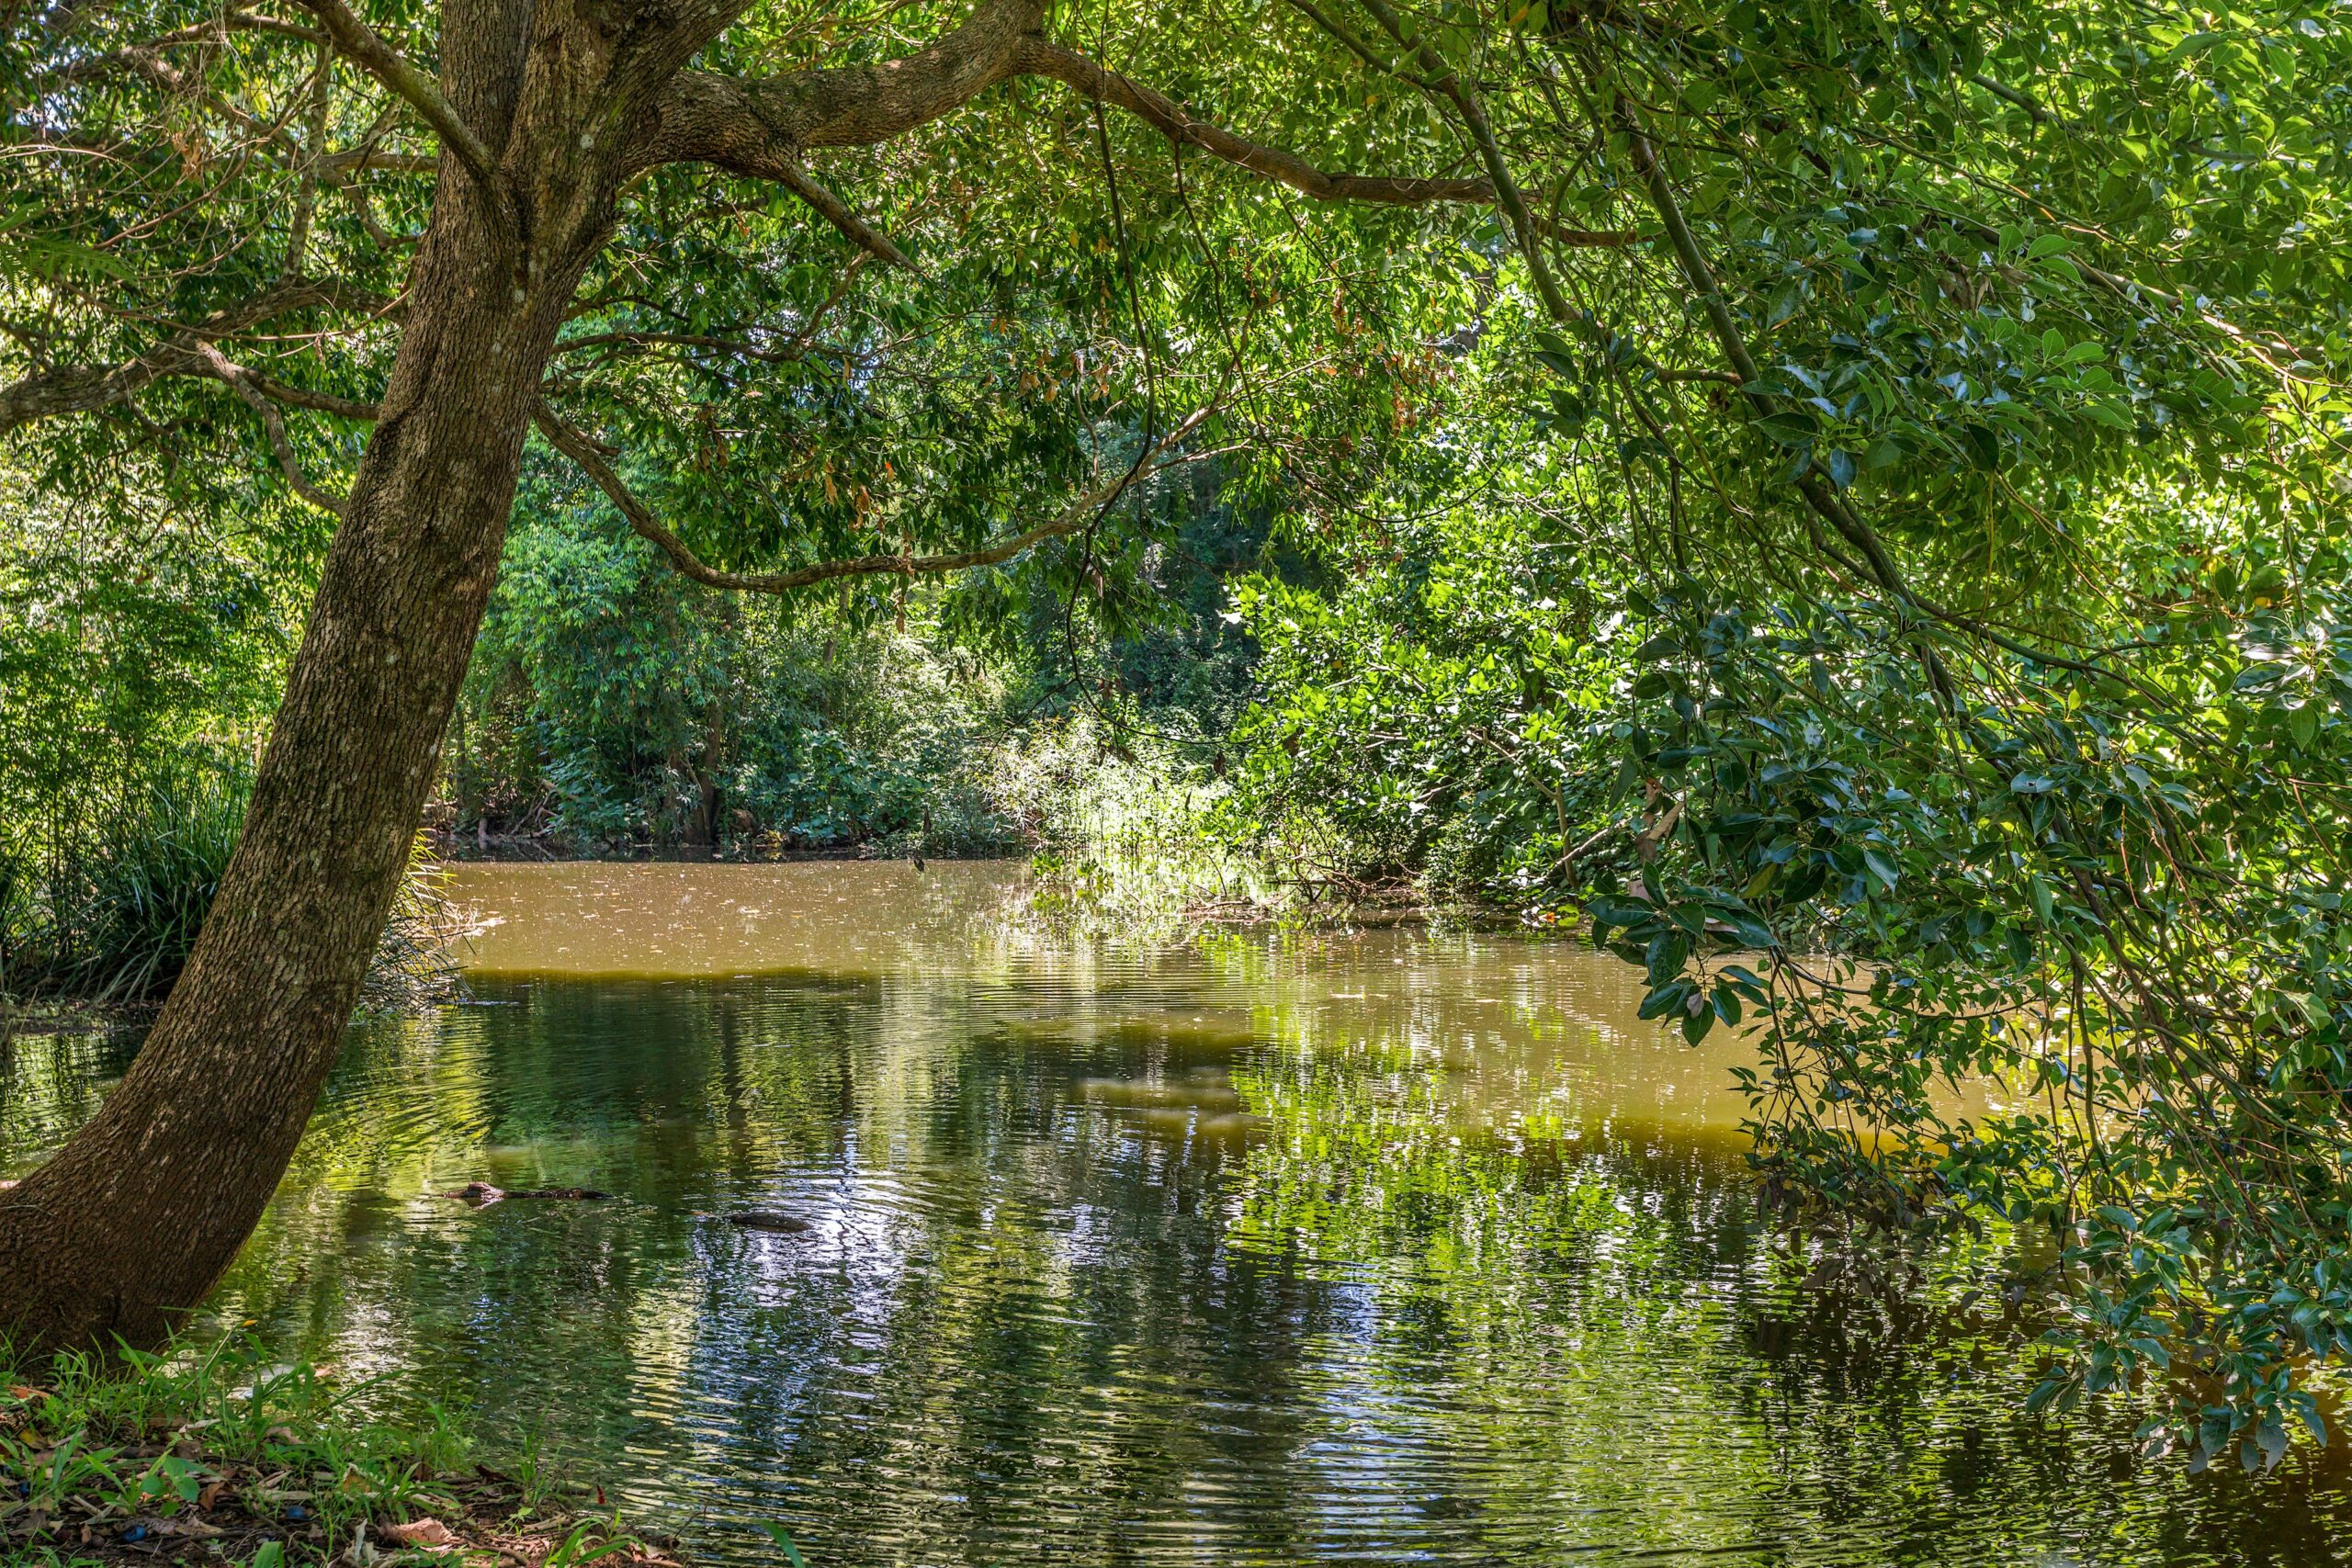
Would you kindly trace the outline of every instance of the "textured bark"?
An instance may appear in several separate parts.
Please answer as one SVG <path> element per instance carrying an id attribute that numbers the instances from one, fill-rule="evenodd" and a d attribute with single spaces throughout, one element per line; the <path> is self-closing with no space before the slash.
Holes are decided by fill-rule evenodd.
<path id="1" fill-rule="evenodd" d="M 125 1079 L 63 1151 L 0 1200 L 0 1327 L 22 1345 L 153 1341 L 208 1293 L 249 1233 L 289 1159 L 336 1052 L 394 891 L 495 570 L 542 368 L 582 266 L 605 236 L 620 159 L 580 151 L 579 111 L 603 75 L 594 28 L 557 28 L 526 63 L 516 6 L 451 6 L 458 59 L 452 92 L 496 138 L 535 242 L 520 253 L 471 175 L 455 165 L 442 171 L 435 217 L 413 273 L 406 326 L 376 432 L 348 498 L 257 781 L 243 837 L 188 964 Z"/>
<path id="2" fill-rule="evenodd" d="M 631 164 L 639 169 L 670 162 L 705 162 L 754 177 L 781 178 L 805 149 L 885 142 L 936 119 L 1010 73 L 1020 40 L 1042 22 L 1043 0 L 987 0 L 965 24 L 913 56 L 867 66 L 796 73 L 763 81 L 745 81 L 697 72 L 680 72 L 656 96 L 631 148 Z"/>

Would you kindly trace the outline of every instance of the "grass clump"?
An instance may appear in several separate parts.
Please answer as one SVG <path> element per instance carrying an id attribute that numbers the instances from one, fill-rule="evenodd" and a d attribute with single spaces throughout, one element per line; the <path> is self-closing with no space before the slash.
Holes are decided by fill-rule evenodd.
<path id="1" fill-rule="evenodd" d="M 549 1568 L 592 1562 L 672 1562 L 653 1539 L 627 1531 L 617 1515 L 578 1517 L 564 1511 L 570 1491 L 549 1482 L 534 1454 L 532 1484 L 473 1461 L 463 1422 L 446 1407 L 426 1403 L 405 1423 L 362 1419 L 354 1400 L 375 1382 L 343 1388 L 327 1368 L 272 1363 L 251 1338 L 228 1338 L 201 1353 L 179 1348 L 153 1356 L 124 1348 L 109 1360 L 67 1352 L 33 1365 L 0 1350 L 0 1562 L 101 1568 L 130 1562 L 289 1568 L 325 1562 L 485 1564 L 511 1561 Z"/>
<path id="2" fill-rule="evenodd" d="M 161 769 L 82 831 L 0 838 L 0 1011 L 11 996 L 34 1014 L 76 1005 L 105 1010 L 136 1009 L 161 1001 L 187 963 L 239 840 L 251 786 L 249 767 L 213 761 L 185 759 Z M 445 897 L 421 835 L 365 986 L 363 1007 L 392 1011 L 445 995 L 458 983 L 449 948 L 463 922 Z"/>

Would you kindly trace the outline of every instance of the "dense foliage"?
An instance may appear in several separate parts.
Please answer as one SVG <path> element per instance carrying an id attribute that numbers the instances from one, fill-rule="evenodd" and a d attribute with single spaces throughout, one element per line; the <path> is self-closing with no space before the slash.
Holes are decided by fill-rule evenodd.
<path id="1" fill-rule="evenodd" d="M 1036 713 L 1170 728 L 1195 765 L 1237 775 L 1219 823 L 1329 880 L 1424 879 L 1551 919 L 1574 911 L 1648 974 L 1651 1012 L 1697 1036 L 1761 1023 L 1753 1114 L 1759 1170 L 1789 1202 L 1847 1221 L 1999 1230 L 2064 1306 L 2044 1399 L 2131 1387 L 2152 1398 L 2151 1440 L 2272 1462 L 2352 1337 L 2352 981 L 2344 976 L 2345 552 L 2352 38 L 2337 10 L 2282 0 L 2222 13 L 2096 0 L 2068 6 L 1353 4 L 1050 17 L 1048 32 L 1117 38 L 1119 65 L 1202 118 L 1160 129 L 1016 80 L 919 135 L 829 160 L 826 180 L 916 266 L 884 266 L 776 188 L 673 164 L 639 177 L 555 348 L 546 424 L 628 481 L 634 537 L 552 448 L 539 451 L 448 759 L 458 823 L 560 827 L 575 841 L 1010 843 L 1025 803 L 990 798 L 970 759 Z M 253 726 L 317 542 L 316 513 L 375 413 L 433 144 L 315 34 L 190 4 L 107 7 L 15 51 L 0 256 L 27 536 L 66 516 L 102 544 L 11 579 L 9 670 L 51 671 L 9 706 L 11 820 L 53 812 L 127 703 L 126 744 L 184 749 L 215 712 Z M 940 29 L 943 6 L 757 7 L 704 62 L 743 74 L 902 54 Z M 1198 127 L 1215 119 L 1324 164 L 1475 176 L 1477 202 L 1314 212 Z M 734 581 L 979 548 L 1053 517 L 1025 551 L 927 590 L 887 565 L 740 604 L 663 576 L 662 559 Z M 84 601 L 140 629 L 137 660 L 59 618 Z M 402 48 L 430 55 L 430 11 L 386 5 L 374 18 Z M 1260 700 L 1234 716 L 1253 649 Z"/>
<path id="2" fill-rule="evenodd" d="M 2155 1396 L 2146 1435 L 2209 1460 L 2275 1462 L 2295 1426 L 2322 1427 L 2311 1377 L 2352 1348 L 2344 946 L 2346 697 L 2341 618 L 2347 294 L 2341 255 L 2346 35 L 2300 7 L 2208 17 L 2123 8 L 1911 19 L 1865 9 L 1595 12 L 1416 31 L 1374 3 L 1363 53 L 1425 86 L 1520 173 L 1529 209 L 1641 235 L 1613 265 L 1535 265 L 1452 370 L 1458 403 L 1387 476 L 1386 503 L 1341 539 L 1343 592 L 1245 592 L 1271 676 L 1240 802 L 1264 829 L 1375 873 L 1401 868 L 1487 891 L 1539 917 L 1581 906 L 1596 939 L 1647 969 L 1650 1013 L 1690 1034 L 1760 1025 L 1751 1124 L 1769 1190 L 1846 1221 L 1991 1228 L 2021 1243 L 2004 1266 L 2059 1302 L 2042 1401 L 2131 1387 Z"/>

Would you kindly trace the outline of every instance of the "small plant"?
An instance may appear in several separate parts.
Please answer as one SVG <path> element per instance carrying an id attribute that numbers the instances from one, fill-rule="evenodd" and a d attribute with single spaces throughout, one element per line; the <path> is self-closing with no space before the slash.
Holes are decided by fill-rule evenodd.
<path id="1" fill-rule="evenodd" d="M 557 1548 L 544 1561 L 540 1568 L 582 1568 L 614 1553 L 636 1546 L 635 1539 L 622 1533 L 613 1533 L 599 1541 L 589 1539 L 601 1528 L 594 1520 L 577 1525 Z"/>
<path id="2" fill-rule="evenodd" d="M 526 1520 L 535 1521 L 531 1561 L 547 1552 L 548 1538 L 563 1536 L 549 1562 L 560 1568 L 581 1568 L 628 1546 L 641 1559 L 651 1550 L 613 1519 L 578 1525 L 560 1507 L 558 1472 L 535 1432 L 516 1483 L 462 1474 L 468 1446 L 461 1416 L 446 1405 L 424 1404 L 417 1417 L 398 1423 L 356 1418 L 356 1402 L 385 1385 L 380 1378 L 345 1385 L 310 1364 L 275 1365 L 252 1338 L 229 1338 L 200 1351 L 183 1346 L 151 1354 L 122 1347 L 108 1362 L 72 1352 L 25 1364 L 0 1344 L 0 1535 L 6 1562 L 64 1566 L 86 1527 L 136 1540 L 162 1518 L 200 1523 L 222 1564 L 286 1568 L 339 1561 L 373 1531 L 428 1523 L 435 1533 L 470 1545 L 506 1539 Z"/>
<path id="3" fill-rule="evenodd" d="M 547 1461 L 543 1430 L 535 1425 L 523 1433 L 511 1472 L 521 1499 L 517 1518 L 528 1518 L 539 1516 L 561 1491 L 561 1479 L 557 1468 Z"/>

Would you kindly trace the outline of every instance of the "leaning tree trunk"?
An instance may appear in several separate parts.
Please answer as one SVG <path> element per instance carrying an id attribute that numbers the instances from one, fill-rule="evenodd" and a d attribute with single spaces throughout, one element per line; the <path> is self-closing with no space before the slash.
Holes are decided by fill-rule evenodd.
<path id="1" fill-rule="evenodd" d="M 491 585 L 544 366 L 586 264 L 607 238 L 622 178 L 669 161 L 700 161 L 786 185 L 830 212 L 797 162 L 806 146 L 879 142 L 939 117 L 1005 74 L 1042 17 L 1042 0 L 987 0 L 961 28 L 904 60 L 801 73 L 757 85 L 678 72 L 741 10 L 742 0 L 441 0 L 439 88 L 401 62 L 338 0 L 302 0 L 343 52 L 396 88 L 432 124 L 443 145 L 434 219 L 410 278 L 401 347 L 328 560 L 234 857 L 189 962 L 125 1080 L 57 1156 L 0 1199 L 0 1331 L 21 1348 L 159 1338 L 218 1281 L 277 1187 L 331 1066 L 394 891 Z"/>
<path id="2" fill-rule="evenodd" d="M 21 1347 L 154 1342 L 209 1292 L 251 1231 L 291 1156 L 339 1045 L 395 891 L 495 571 L 540 374 L 571 289 L 557 278 L 519 289 L 481 202 L 446 174 L 435 221 L 412 273 L 406 324 L 377 430 L 345 503 L 235 852 L 189 962 L 124 1080 L 54 1159 L 0 1197 L 0 1330 Z"/>

